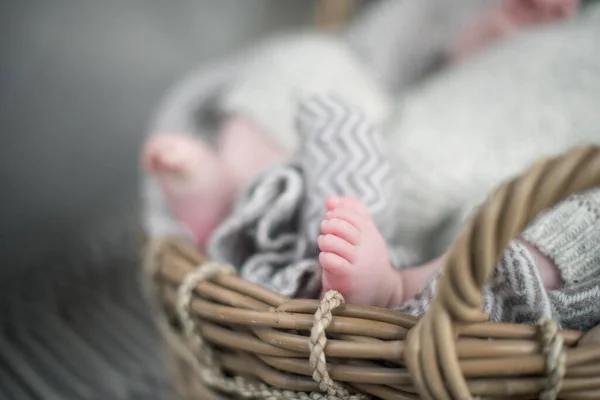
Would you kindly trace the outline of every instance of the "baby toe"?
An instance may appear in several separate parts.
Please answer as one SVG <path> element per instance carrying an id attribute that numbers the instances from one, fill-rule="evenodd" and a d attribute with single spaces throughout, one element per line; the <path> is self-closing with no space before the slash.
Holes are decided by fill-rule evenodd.
<path id="1" fill-rule="evenodd" d="M 332 218 L 334 219 L 327 219 L 322 221 L 321 226 L 321 232 L 325 235 L 329 234 L 337 236 L 345 240 L 349 243 L 353 245 L 358 245 L 360 241 L 361 232 L 354 226 L 348 222 L 342 219 Z"/>
<path id="2" fill-rule="evenodd" d="M 177 165 L 176 160 L 174 160 L 172 155 L 167 152 L 163 149 L 159 148 L 150 149 L 150 150 L 144 154 L 144 165 L 147 172 L 157 174 L 167 173 L 171 172 L 175 172 Z"/>
<path id="3" fill-rule="evenodd" d="M 335 274 L 339 274 L 343 273 L 347 270 L 350 265 L 348 261 L 340 256 L 334 253 L 326 252 L 321 252 L 319 255 L 319 260 L 321 265 L 328 273 Z"/>
<path id="4" fill-rule="evenodd" d="M 337 219 L 342 220 L 350 224 L 360 231 L 362 230 L 367 220 L 366 216 L 353 210 L 348 208 L 344 208 L 340 207 L 333 210 L 326 212 L 324 220 L 328 220 Z"/>
<path id="5" fill-rule="evenodd" d="M 360 214 L 364 215 L 368 215 L 368 210 L 365 204 L 361 201 L 354 197 L 349 196 L 345 196 L 340 199 L 340 207 L 348 208 Z"/>
<path id="6" fill-rule="evenodd" d="M 141 157 L 143 165 L 147 170 L 152 171 L 157 168 L 157 161 L 159 161 L 159 157 L 162 153 L 164 147 L 161 142 L 163 141 L 158 138 L 152 138 L 147 142 L 146 142 L 143 148 Z"/>
<path id="7" fill-rule="evenodd" d="M 336 195 L 331 195 L 326 198 L 325 204 L 327 209 L 328 210 L 332 210 L 340 206 L 341 199 L 342 198 Z"/>
<path id="8" fill-rule="evenodd" d="M 330 211 L 341 207 L 350 209 L 361 214 L 367 215 L 368 211 L 366 205 L 362 202 L 354 197 L 350 196 L 342 196 L 330 195 L 326 200 L 326 208 Z"/>
<path id="9" fill-rule="evenodd" d="M 345 240 L 337 236 L 330 234 L 319 236 L 317 241 L 319 248 L 322 252 L 331 253 L 335 254 L 341 257 L 347 261 L 351 263 L 355 260 L 355 252 L 356 250 L 354 246 Z"/>
<path id="10" fill-rule="evenodd" d="M 329 290 L 335 290 L 341 293 L 345 296 L 351 293 L 353 287 L 356 287 L 356 281 L 352 272 L 351 264 L 345 259 L 334 253 L 322 252 L 319 256 L 319 260 L 323 269 L 322 278 L 322 296 Z"/>
<path id="11" fill-rule="evenodd" d="M 151 172 L 176 172 L 182 163 L 182 151 L 178 148 L 177 137 L 173 137 L 161 135 L 149 140 L 144 149 L 143 154 L 144 167 Z"/>

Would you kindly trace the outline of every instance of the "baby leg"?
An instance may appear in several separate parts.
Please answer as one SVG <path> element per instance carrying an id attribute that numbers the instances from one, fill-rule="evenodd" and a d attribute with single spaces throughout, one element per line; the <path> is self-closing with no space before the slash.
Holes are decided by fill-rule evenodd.
<path id="1" fill-rule="evenodd" d="M 145 146 L 143 153 L 143 163 L 146 171 L 156 179 L 175 218 L 187 227 L 196 239 L 199 246 L 204 247 L 210 235 L 229 209 L 235 189 L 232 176 L 216 153 L 197 138 L 181 134 L 169 134 L 165 133 L 151 137 Z"/>
<path id="2" fill-rule="evenodd" d="M 152 137 L 145 146 L 143 158 L 146 171 L 157 178 L 168 204 L 178 220 L 187 226 L 196 239 L 200 247 L 204 248 L 212 233 L 228 212 L 234 199 L 236 192 L 244 187 L 252 177 L 270 165 L 283 159 L 283 155 L 251 122 L 239 117 L 232 117 L 225 121 L 220 137 L 219 151 L 212 150 L 197 138 L 181 134 L 162 134 Z"/>
<path id="3" fill-rule="evenodd" d="M 571 16 L 578 10 L 579 0 L 502 0 L 499 5 L 495 6 L 478 17 L 464 32 L 451 56 L 453 61 L 459 61 L 470 56 L 494 42 L 523 29 L 537 25 L 562 20 Z"/>
<path id="4" fill-rule="evenodd" d="M 283 150 L 264 132 L 248 118 L 239 116 L 227 118 L 224 123 L 219 142 L 219 156 L 226 167 L 231 173 L 233 177 L 236 189 L 242 189 L 248 184 L 251 179 L 270 166 L 276 163 L 282 162 L 285 159 Z"/>

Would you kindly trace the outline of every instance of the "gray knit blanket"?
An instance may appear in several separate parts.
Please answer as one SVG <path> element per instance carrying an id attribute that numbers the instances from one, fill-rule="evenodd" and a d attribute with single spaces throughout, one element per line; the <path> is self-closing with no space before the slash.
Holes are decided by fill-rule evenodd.
<path id="1" fill-rule="evenodd" d="M 243 193 L 230 215 L 216 230 L 209 245 L 208 254 L 214 260 L 230 263 L 240 268 L 242 278 L 292 297 L 314 297 L 320 289 L 320 266 L 317 259 L 318 254 L 317 239 L 320 233 L 320 224 L 326 211 L 325 202 L 328 195 L 352 196 L 364 202 L 376 224 L 390 244 L 395 226 L 394 213 L 396 206 L 394 195 L 395 175 L 384 149 L 380 132 L 367 121 L 363 113 L 333 96 L 315 96 L 300 102 L 296 126 L 301 140 L 300 150 L 290 162 L 272 167 L 256 178 Z M 390 246 L 391 262 L 397 268 L 408 266 L 415 262 L 417 256 L 401 246 Z"/>
<path id="2" fill-rule="evenodd" d="M 292 297 L 316 297 L 320 290 L 321 267 L 318 262 L 317 240 L 320 223 L 326 211 L 325 198 L 331 194 L 353 196 L 364 202 L 387 242 L 392 264 L 397 269 L 413 267 L 420 260 L 418 255 L 394 241 L 394 231 L 402 222 L 395 219 L 395 210 L 402 205 L 402 199 L 394 198 L 396 178 L 383 146 L 381 133 L 367 121 L 361 112 L 332 96 L 319 96 L 307 99 L 298 106 L 297 129 L 302 144 L 297 154 L 288 162 L 269 169 L 254 180 L 242 194 L 229 217 L 217 228 L 209 244 L 208 255 L 215 260 L 235 265 L 244 279 Z M 563 327 L 587 330 L 597 323 L 599 291 L 596 278 L 575 286 L 568 285 L 557 291 L 547 291 L 544 287 L 533 255 L 519 241 L 512 241 L 509 245 L 484 291 L 484 306 L 491 320 L 533 324 L 542 317 L 554 318 Z M 580 252 L 579 248 L 593 248 L 599 242 L 594 218 L 587 218 L 587 209 L 597 209 L 595 201 L 600 201 L 600 189 L 574 197 L 538 217 L 523 233 L 523 237 L 545 250 L 555 248 L 554 243 L 565 233 L 576 246 L 560 245 L 561 251 L 552 257 L 560 266 L 562 278 L 596 275 L 598 261 L 596 256 Z M 439 271 L 414 298 L 401 306 L 399 310 L 415 315 L 421 315 L 426 312 L 434 296 L 439 276 Z"/>

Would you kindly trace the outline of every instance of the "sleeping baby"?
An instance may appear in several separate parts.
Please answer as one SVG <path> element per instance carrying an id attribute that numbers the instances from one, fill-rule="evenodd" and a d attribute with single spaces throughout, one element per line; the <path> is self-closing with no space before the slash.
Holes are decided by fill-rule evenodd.
<path id="1" fill-rule="evenodd" d="M 507 0 L 484 13 L 448 54 L 462 62 L 395 101 L 340 42 L 329 38 L 289 41 L 289 47 L 267 47 L 242 63 L 244 67 L 221 72 L 222 83 L 218 106 L 223 122 L 215 145 L 191 135 L 171 133 L 158 123 L 158 133 L 149 139 L 143 153 L 144 165 L 176 221 L 185 227 L 201 250 L 224 237 L 224 227 L 251 226 L 235 242 L 252 235 L 258 238 L 246 252 L 252 253 L 261 239 L 270 248 L 284 242 L 281 248 L 318 259 L 322 272 L 319 283 L 321 290 L 338 289 L 349 302 L 405 309 L 414 314 L 422 313 L 435 286 L 435 273 L 443 262 L 443 253 L 469 212 L 496 186 L 542 157 L 566 150 L 576 144 L 599 140 L 586 126 L 600 126 L 597 113 L 566 104 L 561 95 L 574 104 L 593 103 L 600 95 L 593 73 L 599 61 L 588 55 L 598 29 L 596 14 L 582 18 L 577 27 L 561 26 L 527 34 L 477 55 L 471 51 L 483 45 L 470 37 L 469 31 L 487 30 L 489 39 L 501 37 L 507 19 L 515 21 L 547 21 L 572 14 L 576 2 Z M 543 216 L 510 245 L 488 290 L 485 303 L 492 319 L 529 321 L 543 315 L 556 317 L 566 327 L 586 328 L 595 324 L 600 313 L 591 310 L 584 316 L 570 313 L 566 301 L 572 293 L 593 290 L 578 284 L 597 284 L 599 256 L 589 250 L 600 236 L 593 216 L 600 205 L 597 191 L 568 201 Z M 530 290 L 508 292 L 505 287 L 517 264 L 526 272 Z M 284 224 L 296 224 L 306 241 L 299 251 L 299 236 L 271 237 L 269 232 L 282 232 Z M 509 316 L 503 304 L 518 301 L 536 305 L 529 312 Z M 533 102 L 545 102 L 545 107 L 519 114 L 513 111 Z M 297 189 L 303 199 L 289 206 L 286 195 Z M 581 64 L 576 75 L 568 64 L 575 61 Z M 551 64 L 554 68 L 544 76 L 544 69 Z M 575 89 L 565 93 L 565 82 Z M 558 123 L 546 122 L 560 114 Z M 493 29 L 484 22 L 500 24 Z"/>
<path id="2" fill-rule="evenodd" d="M 383 231 L 390 221 L 380 220 L 375 222 L 368 209 L 393 208 L 393 170 L 382 146 L 383 139 L 377 130 L 369 126 L 361 112 L 331 96 L 316 96 L 300 103 L 298 128 L 303 141 L 302 150 L 296 157 L 307 178 L 306 186 L 311 192 L 308 201 L 320 201 L 318 227 L 315 243 L 319 250 L 318 259 L 322 268 L 321 281 L 322 292 L 338 290 L 350 303 L 396 308 L 415 296 L 431 277 L 439 265 L 441 259 L 418 266 L 398 270 L 399 265 L 394 265 L 388 249 L 390 239 Z M 236 191 L 246 188 L 256 174 L 260 174 L 269 164 L 283 161 L 283 156 L 263 137 L 253 137 L 247 133 L 235 140 L 227 141 L 220 160 L 197 139 L 187 136 L 159 136 L 150 142 L 146 150 L 147 170 L 161 170 L 165 174 L 156 176 L 175 216 L 190 230 L 200 248 L 206 249 L 209 237 L 232 208 Z M 538 263 L 545 287 L 553 289 L 558 287 L 560 279 L 558 269 L 549 262 Z M 367 177 L 362 183 L 373 187 L 373 193 L 381 207 L 371 201 L 363 202 L 364 190 L 355 197 L 342 195 L 354 191 L 363 177 Z M 343 160 L 343 178 L 339 174 L 337 160 Z M 323 163 L 317 162 L 320 154 L 325 154 Z M 161 146 L 160 152 L 150 146 Z M 328 195 L 336 191 L 340 195 Z"/>

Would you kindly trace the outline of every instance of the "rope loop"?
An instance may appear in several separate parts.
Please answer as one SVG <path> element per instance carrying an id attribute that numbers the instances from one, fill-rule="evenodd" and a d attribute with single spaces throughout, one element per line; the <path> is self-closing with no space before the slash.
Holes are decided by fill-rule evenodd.
<path id="1" fill-rule="evenodd" d="M 313 379 L 318 383 L 320 390 L 327 393 L 327 399 L 338 399 L 342 400 L 361 399 L 367 399 L 370 397 L 359 394 L 350 394 L 348 390 L 342 385 L 331 378 L 327 370 L 327 364 L 324 350 L 328 340 L 325 331 L 332 321 L 332 311 L 345 302 L 344 298 L 339 292 L 331 290 L 327 292 L 324 296 L 319 307 L 314 315 L 313 322 L 313 326 L 311 330 L 309 343 L 310 353 L 309 361 L 310 365 L 313 369 Z"/>
<path id="2" fill-rule="evenodd" d="M 207 262 L 197 266 L 197 268 L 186 276 L 180 285 L 177 291 L 177 312 L 184 331 L 185 336 L 189 342 L 192 351 L 201 361 L 205 365 L 211 367 L 215 367 L 211 348 L 207 346 L 197 330 L 197 326 L 190 314 L 191 304 L 195 287 L 200 283 L 221 274 L 234 275 L 236 272 L 235 268 L 231 265 L 214 262 Z"/>
<path id="3" fill-rule="evenodd" d="M 539 400 L 556 400 L 560 391 L 566 370 L 566 358 L 563 339 L 559 332 L 558 326 L 553 320 L 546 318 L 541 318 L 538 323 L 540 330 L 540 336 L 543 354 L 546 356 L 545 369 L 547 379 L 544 391 L 540 392 Z"/>

